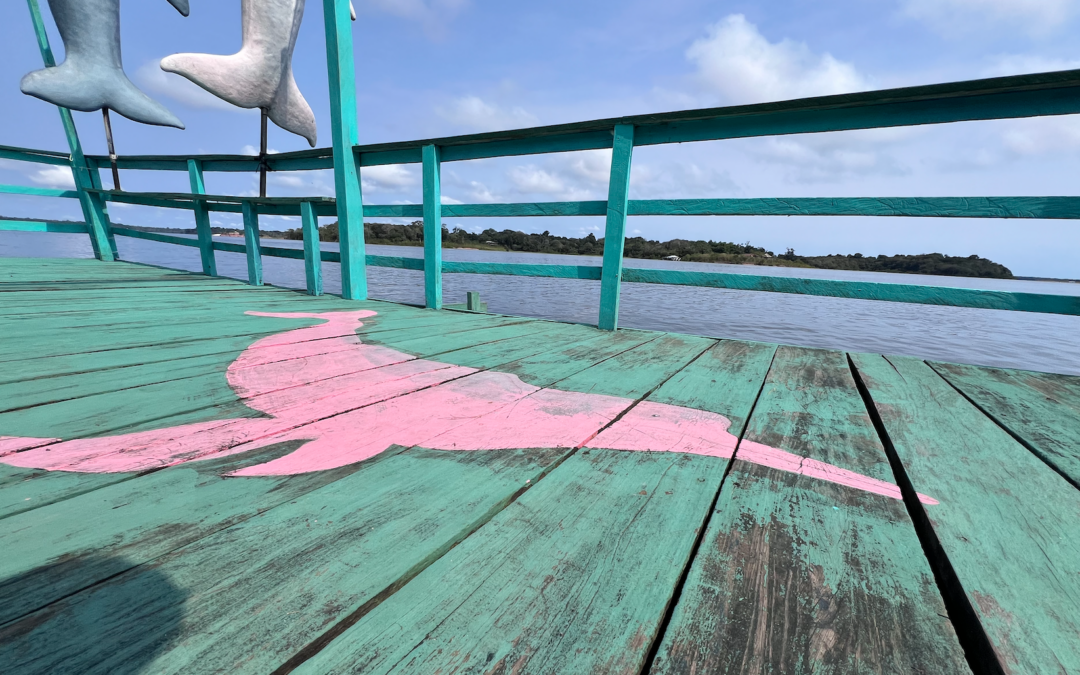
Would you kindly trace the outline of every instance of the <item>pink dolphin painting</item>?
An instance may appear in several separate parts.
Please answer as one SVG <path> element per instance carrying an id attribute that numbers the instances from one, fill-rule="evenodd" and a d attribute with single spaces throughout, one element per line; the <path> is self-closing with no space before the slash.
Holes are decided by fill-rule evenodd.
<path id="1" fill-rule="evenodd" d="M 330 469 L 371 458 L 394 445 L 452 451 L 476 451 L 521 448 L 600 448 L 628 451 L 677 452 L 731 459 L 737 452 L 737 459 L 897 499 L 902 495 L 896 485 L 751 441 L 741 441 L 728 431 L 731 422 L 719 414 L 667 404 L 541 388 L 527 384 L 515 375 L 424 360 L 390 348 L 362 343 L 356 332 L 375 311 L 312 313 L 247 313 L 258 316 L 320 319 L 323 323 L 265 337 L 252 344 L 227 368 L 227 381 L 243 403 L 264 416 L 210 421 L 114 436 L 67 440 L 51 438 L 0 437 L 0 462 L 11 466 L 71 472 L 134 472 L 243 452 L 287 441 L 302 441 L 298 449 L 277 459 L 233 472 L 235 476 L 287 475 Z M 921 494 L 922 503 L 938 503 Z"/>

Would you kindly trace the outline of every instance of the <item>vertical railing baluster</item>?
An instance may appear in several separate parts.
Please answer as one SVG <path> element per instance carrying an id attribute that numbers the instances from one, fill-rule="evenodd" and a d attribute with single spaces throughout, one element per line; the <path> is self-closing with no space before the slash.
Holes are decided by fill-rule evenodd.
<path id="1" fill-rule="evenodd" d="M 103 199 L 99 197 L 98 206 L 99 204 L 101 223 L 105 230 L 106 237 L 114 260 L 120 260 L 115 236 L 112 230 L 111 221 L 108 211 L 107 204 Z M 103 184 L 101 180 L 101 169 L 98 167 L 89 170 L 88 174 L 91 180 L 91 186 L 95 189 L 103 189 Z"/>
<path id="2" fill-rule="evenodd" d="M 423 174 L 423 200 L 425 299 L 427 308 L 442 309 L 442 242 L 440 149 L 434 145 L 429 145 L 422 148 Z"/>
<path id="3" fill-rule="evenodd" d="M 113 246 L 110 242 L 108 222 L 103 200 L 86 191 L 94 188 L 92 173 L 93 169 L 84 155 L 71 112 L 67 108 L 57 107 L 61 118 L 71 155 L 71 168 L 95 256 L 98 260 L 111 261 L 116 259 Z M 50 47 L 42 15 L 37 0 L 27 0 L 32 22 L 45 67 L 55 67 L 55 60 Z"/>
<path id="4" fill-rule="evenodd" d="M 245 251 L 247 260 L 248 276 L 249 283 L 254 286 L 263 286 L 262 261 L 260 246 L 259 225 L 257 208 L 250 200 L 244 200 L 242 204 L 242 209 L 244 225 Z"/>
<path id="5" fill-rule="evenodd" d="M 308 295 L 319 296 L 323 294 L 322 285 L 321 258 L 318 219 L 314 206 L 311 202 L 301 202 L 302 232 L 304 248 L 306 284 Z"/>
<path id="6" fill-rule="evenodd" d="M 353 148 L 358 142 L 354 64 L 350 0 L 323 0 L 331 110 L 332 137 L 341 262 L 342 296 L 347 299 L 367 299 L 366 256 L 364 237 L 362 198 L 358 165 L 354 157 Z"/>
<path id="7" fill-rule="evenodd" d="M 194 205 L 194 212 L 203 273 L 209 276 L 217 276 L 216 261 L 213 245 L 213 241 L 208 209 L 204 201 L 196 201 Z M 206 191 L 202 166 L 199 160 L 189 159 L 187 163 L 191 193 L 205 195 Z"/>
<path id="8" fill-rule="evenodd" d="M 634 134 L 634 125 L 616 125 L 614 135 L 607 207 L 600 304 L 598 327 L 604 330 L 617 330 L 620 293 L 628 202 L 629 185 Z"/>

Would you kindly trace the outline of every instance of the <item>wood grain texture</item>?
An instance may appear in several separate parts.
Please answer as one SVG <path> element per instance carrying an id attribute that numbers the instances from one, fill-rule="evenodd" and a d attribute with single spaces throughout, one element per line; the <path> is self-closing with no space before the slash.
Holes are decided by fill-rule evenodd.
<path id="1" fill-rule="evenodd" d="M 438 146 L 429 145 L 423 147 L 423 210 L 425 301 L 427 307 L 431 309 L 442 309 L 442 239 L 441 168 L 440 152 Z"/>
<path id="2" fill-rule="evenodd" d="M 364 216 L 358 163 L 351 150 L 358 143 L 358 125 L 356 113 L 355 71 L 352 28 L 347 0 L 323 0 L 323 9 L 329 84 L 332 140 L 332 152 L 339 233 L 341 264 L 342 297 L 353 300 L 364 300 L 368 297 L 363 220 Z"/>
<path id="3" fill-rule="evenodd" d="M 322 275 L 318 219 L 311 203 L 305 202 L 301 207 L 305 268 L 306 288 L 309 295 L 318 296 L 323 295 Z"/>
<path id="4" fill-rule="evenodd" d="M 985 416 L 923 362 L 909 357 L 851 356 L 871 396 L 912 489 L 935 494 L 941 504 L 924 508 L 937 550 L 957 576 L 964 596 L 988 639 L 993 653 L 978 655 L 1006 673 L 1056 674 L 1080 671 L 1080 613 L 1080 542 L 1074 525 L 1080 521 L 1080 492 Z"/>
<path id="5" fill-rule="evenodd" d="M 978 408 L 1020 441 L 1040 458 L 1080 489 L 1080 378 L 997 368 L 984 368 L 956 364 L 932 363 L 933 368 L 974 403 Z"/>
<path id="6" fill-rule="evenodd" d="M 908 514 L 901 501 L 738 460 L 749 442 L 761 443 L 891 482 L 889 463 L 841 353 L 780 346 L 749 422 L 702 542 L 652 666 L 651 673 L 870 673 L 885 672 L 968 673 L 966 664 Z"/>
<path id="7" fill-rule="evenodd" d="M 273 670 L 346 617 L 380 601 L 500 511 L 522 489 L 536 480 L 566 451 L 466 453 L 414 450 L 375 461 L 360 471 L 67 598 L 0 629 L 0 660 L 20 673 L 51 673 L 60 668 L 87 673 L 133 672 L 138 668 L 160 673 L 202 671 L 266 673 Z"/>
<path id="8" fill-rule="evenodd" d="M 622 273 L 628 198 L 635 130 L 633 125 L 622 124 L 615 127 L 609 179 L 609 190 L 607 203 L 602 276 L 598 327 L 603 330 L 617 330 Z"/>
<path id="9" fill-rule="evenodd" d="M 249 284 L 253 286 L 259 286 L 263 285 L 261 255 L 259 243 L 259 227 L 258 212 L 254 204 L 250 202 L 243 202 L 243 213 L 245 248 Z"/>
<path id="10" fill-rule="evenodd" d="M 208 212 L 203 202 L 196 202 L 193 206 L 197 235 L 200 251 L 200 257 L 203 273 L 209 276 L 217 276 L 216 259 L 214 252 L 212 233 Z M 202 165 L 196 160 L 188 160 L 188 167 L 189 181 L 191 192 L 195 194 L 206 194 Z"/>

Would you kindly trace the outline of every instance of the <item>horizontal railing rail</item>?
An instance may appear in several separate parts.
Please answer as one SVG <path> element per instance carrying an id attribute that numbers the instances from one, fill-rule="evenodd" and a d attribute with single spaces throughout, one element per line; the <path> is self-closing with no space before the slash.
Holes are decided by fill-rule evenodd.
<path id="1" fill-rule="evenodd" d="M 740 199 L 628 199 L 628 185 L 632 148 L 663 144 L 1080 113 L 1080 70 L 1075 70 L 739 106 L 605 119 L 577 123 L 395 143 L 351 146 L 353 156 L 341 159 L 357 170 L 371 165 L 422 163 L 424 204 L 364 205 L 350 216 L 423 219 L 426 247 L 423 258 L 365 255 L 362 240 L 349 244 L 349 254 L 319 249 L 317 217 L 339 216 L 342 207 L 334 197 L 254 197 L 206 194 L 203 172 L 255 172 L 264 164 L 260 158 L 246 155 L 122 156 L 115 161 L 121 170 L 187 171 L 191 184 L 191 193 L 135 192 L 102 189 L 99 172 L 112 166 L 108 157 L 90 156 L 75 161 L 70 154 L 0 146 L 0 158 L 78 168 L 83 160 L 90 177 L 79 180 L 76 191 L 0 184 L 0 194 L 80 199 L 88 216 L 87 224 L 44 221 L 0 220 L 0 230 L 90 233 L 98 252 L 103 237 L 121 236 L 200 249 L 205 273 L 216 274 L 215 251 L 245 254 L 250 284 L 262 284 L 262 256 L 304 260 L 309 293 L 322 293 L 321 262 L 340 263 L 361 276 L 365 266 L 423 271 L 427 306 L 441 308 L 441 274 L 477 274 L 601 281 L 600 328 L 616 328 L 621 282 L 677 285 L 971 308 L 1080 315 L 1080 298 L 1075 296 L 704 271 L 622 267 L 626 218 L 633 216 L 847 216 L 1073 220 L 1080 218 L 1080 196 L 766 198 Z M 613 151 L 608 200 L 518 203 L 441 204 L 440 165 L 445 162 L 599 149 Z M 443 261 L 441 237 L 443 218 L 605 216 L 604 258 L 601 265 L 568 265 Z M 108 202 L 193 211 L 198 235 L 193 238 L 111 224 L 103 207 Z M 259 215 L 301 216 L 304 248 L 291 249 L 259 242 Z M 335 153 L 327 148 L 271 155 L 264 160 L 271 171 L 335 170 Z M 211 236 L 209 213 L 242 213 L 244 244 L 222 241 Z M 103 232 L 88 218 L 94 214 L 103 219 Z M 354 233 L 358 224 L 346 222 L 344 229 Z"/>

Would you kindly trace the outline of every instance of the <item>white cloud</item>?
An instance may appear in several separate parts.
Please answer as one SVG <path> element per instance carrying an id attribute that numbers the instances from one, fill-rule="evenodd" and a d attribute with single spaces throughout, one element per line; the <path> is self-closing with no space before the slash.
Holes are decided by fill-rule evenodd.
<path id="1" fill-rule="evenodd" d="M 1074 116 L 1018 120 L 1008 122 L 1001 136 L 1001 142 L 1006 150 L 1016 155 L 1028 156 L 1067 153 L 1072 154 L 1080 150 L 1080 119 Z"/>
<path id="2" fill-rule="evenodd" d="M 417 176 L 407 168 L 401 165 L 368 166 L 361 169 L 361 176 L 362 188 L 365 190 L 391 192 L 400 192 L 412 188 L 418 184 Z"/>
<path id="3" fill-rule="evenodd" d="M 470 4 L 469 0 L 367 0 L 358 4 L 357 9 L 361 11 L 368 9 L 390 14 L 404 19 L 416 21 L 421 24 L 430 35 L 440 35 L 445 32 L 446 24 L 457 14 L 466 8 Z"/>
<path id="4" fill-rule="evenodd" d="M 632 168 L 630 184 L 631 188 L 630 195 L 632 199 L 675 198 L 717 198 L 738 196 L 744 192 L 727 171 L 700 166 L 693 162 L 664 163 L 660 166 L 644 163 L 635 163 Z"/>
<path id="5" fill-rule="evenodd" d="M 828 54 L 815 55 L 806 44 L 786 39 L 772 44 L 742 14 L 734 14 L 709 27 L 707 37 L 695 41 L 686 52 L 686 57 L 698 67 L 697 79 L 704 88 L 720 96 L 724 103 L 739 104 L 781 100 L 812 96 L 844 93 L 869 89 L 872 85 L 852 64 L 841 61 Z"/>
<path id="6" fill-rule="evenodd" d="M 924 22 L 936 31 L 946 34 L 958 34 L 974 32 L 996 24 L 1011 31 L 1020 30 L 1033 34 L 1045 33 L 1060 27 L 1077 12 L 1080 4 L 1079 0 L 902 0 L 902 14 Z"/>
<path id="7" fill-rule="evenodd" d="M 460 200 L 450 197 L 444 194 L 440 196 L 440 204 L 450 205 L 463 204 L 464 202 Z"/>
<path id="8" fill-rule="evenodd" d="M 984 69 L 983 74 L 988 77 L 1071 70 L 1080 68 L 1080 60 L 1073 60 L 1050 58 L 1034 55 L 1000 55 L 991 59 L 991 65 Z"/>
<path id="9" fill-rule="evenodd" d="M 885 149 L 889 146 L 919 133 L 903 129 L 885 129 L 799 136 L 786 136 L 766 139 L 751 151 L 760 160 L 782 166 L 785 170 L 784 178 L 789 182 L 808 184 L 817 183 L 837 183 L 849 178 L 864 178 L 871 175 L 902 176 L 911 174 L 911 169 Z"/>
<path id="10" fill-rule="evenodd" d="M 258 114 L 258 111 L 239 108 L 217 97 L 180 75 L 163 71 L 159 66 L 160 60 L 151 60 L 139 67 L 134 74 L 134 81 L 149 93 L 162 95 L 191 108 L 218 110 Z"/>
<path id="11" fill-rule="evenodd" d="M 537 118 L 520 107 L 505 109 L 489 104 L 476 96 L 466 96 L 454 100 L 447 106 L 436 107 L 436 112 L 442 117 L 453 124 L 475 131 L 491 131 L 534 126 L 538 124 Z"/>
<path id="12" fill-rule="evenodd" d="M 259 148 L 251 144 L 247 144 L 242 147 L 239 154 L 257 156 L 259 155 Z M 280 151 L 267 147 L 267 154 L 279 154 Z"/>
<path id="13" fill-rule="evenodd" d="M 75 189 L 75 184 L 72 172 L 70 168 L 62 166 L 50 166 L 41 169 L 29 175 L 29 178 L 34 182 L 48 187 L 60 189 Z"/>

